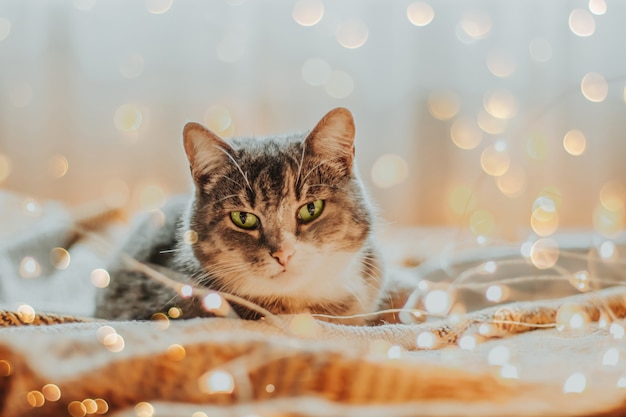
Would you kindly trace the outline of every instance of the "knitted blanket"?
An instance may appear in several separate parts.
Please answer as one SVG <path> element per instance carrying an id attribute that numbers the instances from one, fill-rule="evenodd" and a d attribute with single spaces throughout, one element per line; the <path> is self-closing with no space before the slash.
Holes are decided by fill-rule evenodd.
<path id="1" fill-rule="evenodd" d="M 415 323 L 359 327 L 323 322 L 309 315 L 271 316 L 257 322 L 226 318 L 179 320 L 165 316 L 150 322 L 106 322 L 88 318 L 94 293 L 88 272 L 102 261 L 87 241 L 71 236 L 73 229 L 95 228 L 93 219 L 109 233 L 110 223 L 102 215 L 77 216 L 63 208 L 43 205 L 45 214 L 19 228 L 13 221 L 11 236 L 3 235 L 0 259 L 0 412 L 2 416 L 80 416 L 105 414 L 119 416 L 257 416 L 280 415 L 315 416 L 500 416 L 621 415 L 626 413 L 626 349 L 623 341 L 626 312 L 626 289 L 619 285 L 623 267 L 617 258 L 592 264 L 588 258 L 557 264 L 558 275 L 507 269 L 505 265 L 518 264 L 507 247 L 486 247 L 458 257 L 445 267 L 435 268 L 430 260 L 403 272 L 432 285 L 416 292 L 410 303 L 425 313 L 414 315 Z M 453 304 L 445 317 L 423 319 L 429 311 L 428 295 L 435 288 L 444 288 L 465 302 Z M 466 272 L 474 268 L 490 271 L 487 282 L 458 276 L 448 285 L 436 277 L 457 267 Z M 50 255 L 49 245 L 68 249 L 72 262 L 64 269 L 57 258 L 47 262 L 57 266 L 48 272 L 41 254 Z M 484 289 L 497 285 L 510 292 L 509 299 L 485 301 Z M 391 246 L 419 246 L 410 234 L 393 237 Z M 17 201 L 15 196 L 3 196 L 4 207 Z M 496 270 L 484 260 L 496 258 Z M 529 299 L 540 290 L 543 300 Z"/>

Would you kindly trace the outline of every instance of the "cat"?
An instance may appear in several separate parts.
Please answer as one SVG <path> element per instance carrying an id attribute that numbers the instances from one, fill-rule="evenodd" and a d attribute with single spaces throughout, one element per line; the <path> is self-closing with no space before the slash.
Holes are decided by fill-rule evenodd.
<path id="1" fill-rule="evenodd" d="M 374 234 L 375 212 L 357 172 L 355 162 L 355 127 L 352 113 L 344 108 L 337 108 L 327 113 L 310 132 L 263 138 L 235 138 L 226 140 L 199 124 L 191 122 L 184 127 L 183 142 L 195 188 L 193 195 L 174 198 L 162 210 L 165 219 L 160 222 L 147 215 L 134 229 L 120 251 L 141 262 L 175 271 L 195 285 L 236 295 L 252 302 L 276 314 L 305 312 L 338 316 L 350 316 L 373 312 L 381 305 L 385 283 L 384 265 Z M 150 319 L 154 313 L 178 306 L 184 317 L 207 316 L 198 300 L 184 298 L 171 289 L 115 259 L 109 267 L 110 283 L 98 296 L 95 316 L 108 319 Z M 242 318 L 259 318 L 256 313 L 234 303 L 235 310 Z M 345 324 L 365 325 L 371 317 L 355 317 L 336 321 Z"/>

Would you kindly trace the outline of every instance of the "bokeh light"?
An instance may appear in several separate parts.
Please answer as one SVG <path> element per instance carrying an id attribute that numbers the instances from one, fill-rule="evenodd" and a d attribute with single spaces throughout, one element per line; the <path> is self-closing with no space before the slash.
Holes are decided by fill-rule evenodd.
<path id="1" fill-rule="evenodd" d="M 492 116 L 499 119 L 511 119 L 517 114 L 517 101 L 514 95 L 509 90 L 503 89 L 498 89 L 485 94 L 483 102 L 484 109 Z"/>
<path id="2" fill-rule="evenodd" d="M 355 87 L 354 82 L 351 76 L 347 73 L 343 71 L 339 70 L 333 70 L 330 75 L 329 79 L 327 81 L 324 85 L 324 88 L 328 95 L 334 98 L 341 99 L 345 98 L 351 95 Z"/>
<path id="3" fill-rule="evenodd" d="M 69 252 L 65 249 L 60 247 L 56 247 L 51 249 L 49 253 L 49 260 L 53 267 L 59 270 L 64 270 L 68 268 L 70 264 L 71 258 Z"/>
<path id="4" fill-rule="evenodd" d="M 463 350 L 472 350 L 476 347 L 477 341 L 475 336 L 473 335 L 464 335 L 459 339 L 458 344 L 459 348 Z"/>
<path id="5" fill-rule="evenodd" d="M 103 338 L 102 343 L 107 350 L 114 353 L 118 353 L 124 350 L 125 346 L 125 342 L 124 338 L 120 335 L 116 333 L 111 333 Z"/>
<path id="6" fill-rule="evenodd" d="M 568 131 L 565 135 L 563 139 L 563 144 L 564 148 L 569 154 L 574 156 L 578 156 L 583 154 L 586 148 L 586 139 L 584 134 L 578 130 L 573 129 Z"/>
<path id="7" fill-rule="evenodd" d="M 624 209 L 626 197 L 626 188 L 623 182 L 616 179 L 614 179 L 604 183 L 599 192 L 600 201 L 603 207 L 610 211 L 618 212 Z"/>
<path id="8" fill-rule="evenodd" d="M 345 20 L 339 27 L 336 34 L 337 41 L 344 47 L 350 49 L 355 49 L 364 45 L 368 38 L 369 30 L 366 24 L 362 21 L 355 18 Z"/>
<path id="9" fill-rule="evenodd" d="M 90 274 L 90 280 L 93 285 L 98 288 L 107 288 L 110 283 L 110 275 L 107 270 L 101 268 L 97 268 L 92 270 Z"/>
<path id="10" fill-rule="evenodd" d="M 193 287 L 189 285 L 182 285 L 179 290 L 179 293 L 182 298 L 188 298 L 192 296 L 193 294 Z"/>
<path id="11" fill-rule="evenodd" d="M 98 406 L 94 399 L 89 398 L 82 400 L 82 403 L 85 408 L 87 414 L 95 414 L 98 409 Z M 147 417 L 149 416 L 139 415 L 139 417 Z"/>
<path id="12" fill-rule="evenodd" d="M 480 161 L 481 166 L 484 172 L 495 177 L 503 175 L 508 171 L 511 162 L 506 143 L 503 141 L 498 141 L 482 150 Z"/>
<path id="13" fill-rule="evenodd" d="M 303 26 L 312 26 L 320 22 L 324 14 L 324 6 L 321 0 L 300 0 L 295 3 L 292 12 L 293 19 L 299 24 Z"/>
<path id="14" fill-rule="evenodd" d="M 620 355 L 618 349 L 614 347 L 610 347 L 604 354 L 602 360 L 602 364 L 606 366 L 614 366 L 618 364 Z"/>
<path id="15" fill-rule="evenodd" d="M 62 155 L 52 155 L 48 160 L 48 171 L 53 177 L 57 178 L 61 178 L 66 175 L 69 168 L 69 164 L 67 158 Z"/>
<path id="16" fill-rule="evenodd" d="M 233 117 L 229 109 L 224 106 L 216 104 L 207 108 L 203 118 L 205 126 L 221 137 L 226 138 L 230 137 L 234 132 L 234 122 Z"/>
<path id="17" fill-rule="evenodd" d="M 492 27 L 492 21 L 487 13 L 476 10 L 467 12 L 463 15 L 459 23 L 459 26 L 467 37 L 472 40 L 477 40 L 485 38 L 490 34 Z"/>
<path id="18" fill-rule="evenodd" d="M 438 315 L 443 315 L 447 314 L 450 308 L 452 303 L 450 295 L 448 291 L 436 289 L 427 293 L 424 299 L 424 306 L 426 310 L 429 314 Z"/>
<path id="19" fill-rule="evenodd" d="M 591 13 L 592 13 L 596 15 L 601 15 L 605 14 L 607 10 L 607 6 L 605 0 L 589 0 L 588 7 Z"/>
<path id="20" fill-rule="evenodd" d="M 530 260 L 535 267 L 539 269 L 547 269 L 553 267 L 556 263 L 560 255 L 560 250 L 557 242 L 551 238 L 541 238 L 534 242 L 530 248 Z"/>
<path id="21" fill-rule="evenodd" d="M 504 49 L 494 49 L 489 52 L 487 56 L 487 67 L 492 74 L 500 78 L 506 78 L 512 75 L 516 68 L 516 60 L 515 56 L 511 51 Z"/>
<path id="22" fill-rule="evenodd" d="M 43 213 L 43 209 L 41 205 L 38 201 L 31 197 L 24 198 L 22 205 L 23 211 L 28 215 L 34 217 L 38 217 Z"/>
<path id="23" fill-rule="evenodd" d="M 551 235 L 556 231 L 559 225 L 559 216 L 556 209 L 547 209 L 541 206 L 534 209 L 531 216 L 530 222 L 532 230 L 539 236 L 544 237 Z"/>
<path id="24" fill-rule="evenodd" d="M 0 361 L 0 377 L 5 377 L 9 376 L 13 374 L 13 367 L 9 361 L 3 359 L 1 360 Z"/>
<path id="25" fill-rule="evenodd" d="M 477 122 L 479 127 L 486 133 L 492 134 L 494 135 L 499 134 L 505 131 L 507 127 L 507 120 L 495 118 L 483 109 L 478 112 L 477 118 Z"/>
<path id="26" fill-rule="evenodd" d="M 146 0 L 146 6 L 149 12 L 153 14 L 162 14 L 168 11 L 171 7 L 173 3 L 173 0 Z"/>
<path id="27" fill-rule="evenodd" d="M 208 310 L 215 310 L 220 309 L 223 303 L 222 297 L 217 293 L 212 292 L 205 296 L 202 301 L 203 305 L 204 308 Z"/>
<path id="28" fill-rule="evenodd" d="M 196 231 L 192 230 L 188 230 L 184 232 L 183 237 L 183 241 L 188 245 L 192 245 L 198 242 L 198 234 Z"/>
<path id="29" fill-rule="evenodd" d="M 86 416 L 87 412 L 86 408 L 85 407 L 82 402 L 78 401 L 72 401 L 68 404 L 67 408 L 68 412 L 71 417 L 82 417 Z"/>
<path id="30" fill-rule="evenodd" d="M 406 180 L 408 176 L 409 170 L 407 162 L 401 157 L 395 154 L 383 154 L 373 163 L 371 174 L 372 179 L 375 185 L 381 188 L 388 188 L 400 184 Z"/>
<path id="31" fill-rule="evenodd" d="M 53 384 L 47 384 L 43 386 L 41 391 L 44 396 L 46 400 L 53 402 L 58 401 L 61 397 L 61 391 L 59 387 L 57 385 Z"/>
<path id="32" fill-rule="evenodd" d="M 485 298 L 489 301 L 496 303 L 502 302 L 508 298 L 509 292 L 508 287 L 501 285 L 490 285 L 485 292 Z"/>
<path id="33" fill-rule="evenodd" d="M 154 406 L 148 402 L 143 401 L 138 403 L 137 403 L 134 408 L 135 415 L 138 417 L 153 417 L 153 416 L 155 412 Z"/>
<path id="34" fill-rule="evenodd" d="M 462 215 L 472 212 L 476 206 L 477 200 L 475 194 L 471 188 L 467 186 L 459 185 L 452 188 L 449 193 L 448 198 L 448 203 L 450 208 L 455 214 Z"/>
<path id="35" fill-rule="evenodd" d="M 212 394 L 223 393 L 232 393 L 234 390 L 234 380 L 231 374 L 222 370 L 216 370 L 214 371 L 210 371 L 202 375 L 199 380 L 199 386 L 202 391 Z"/>
<path id="36" fill-rule="evenodd" d="M 413 25 L 421 27 L 427 25 L 433 21 L 435 14 L 433 8 L 427 3 L 422 1 L 418 1 L 410 4 L 407 8 L 407 16 L 409 20 Z"/>
<path id="37" fill-rule="evenodd" d="M 605 260 L 614 260 L 618 258 L 618 253 L 617 248 L 614 242 L 608 240 L 603 242 L 600 246 L 599 251 L 600 256 Z"/>
<path id="38" fill-rule="evenodd" d="M 186 351 L 184 347 L 178 344 L 171 344 L 167 349 L 166 354 L 168 358 L 169 359 L 175 362 L 179 362 L 186 358 Z"/>
<path id="39" fill-rule="evenodd" d="M 563 386 L 563 393 L 581 393 L 585 390 L 586 386 L 586 379 L 585 375 L 579 372 L 576 372 L 569 376 L 566 380 Z"/>
<path id="40" fill-rule="evenodd" d="M 587 37 L 592 35 L 595 31 L 595 20 L 592 14 L 588 10 L 582 9 L 573 9 L 569 16 L 569 27 L 572 32 L 576 35 L 582 37 Z"/>
<path id="41" fill-rule="evenodd" d="M 436 334 L 429 331 L 426 331 L 419 334 L 416 339 L 416 347 L 423 349 L 432 349 L 437 346 L 439 337 Z"/>
<path id="42" fill-rule="evenodd" d="M 168 309 L 168 316 L 174 319 L 182 317 L 183 312 L 181 308 L 177 307 L 170 307 L 172 308 Z"/>
<path id="43" fill-rule="evenodd" d="M 623 339 L 625 334 L 625 332 L 624 328 L 621 324 L 614 322 L 610 325 L 609 329 L 609 333 L 613 336 L 614 339 Z"/>
<path id="44" fill-rule="evenodd" d="M 303 65 L 301 71 L 302 77 L 304 81 L 311 85 L 316 86 L 320 86 L 325 84 L 329 79 L 331 75 L 331 67 L 325 60 L 317 58 L 311 58 L 306 61 Z"/>
<path id="45" fill-rule="evenodd" d="M 143 116 L 141 111 L 138 106 L 131 104 L 124 104 L 119 106 L 114 113 L 114 123 L 117 129 L 123 132 L 132 132 L 137 131 L 140 127 L 142 123 Z"/>
<path id="46" fill-rule="evenodd" d="M 21 321 L 25 323 L 31 323 L 35 320 L 36 314 L 36 313 L 33 307 L 27 304 L 22 304 L 17 307 L 16 312 Z"/>
<path id="47" fill-rule="evenodd" d="M 476 148 L 481 143 L 483 136 L 480 128 L 474 120 L 465 117 L 457 118 L 450 129 L 450 134 L 453 141 L 459 148 L 467 150 Z"/>
<path id="48" fill-rule="evenodd" d="M 579 304 L 571 302 L 566 302 L 557 309 L 556 320 L 557 330 L 562 331 L 566 329 L 579 329 L 585 326 L 590 320 L 589 316 Z"/>
<path id="49" fill-rule="evenodd" d="M 460 100 L 457 94 L 448 90 L 438 90 L 431 93 L 428 98 L 428 110 L 432 116 L 440 120 L 448 120 L 455 116 L 458 112 L 460 107 Z"/>
<path id="50" fill-rule="evenodd" d="M 4 17 L 0 17 L 0 42 L 1 42 L 6 39 L 9 35 L 11 31 L 11 24 L 10 20 Z"/>
<path id="51" fill-rule="evenodd" d="M 608 94 L 608 85 L 604 77 L 597 73 L 591 72 L 586 74 L 583 78 L 581 82 L 581 91 L 585 98 L 592 102 L 600 102 L 604 101 Z"/>
<path id="52" fill-rule="evenodd" d="M 41 273 L 41 267 L 38 261 L 34 257 L 30 256 L 24 256 L 20 262 L 19 269 L 19 273 L 21 277 L 26 279 L 30 279 L 38 277 Z"/>
<path id="53" fill-rule="evenodd" d="M 498 189 L 506 196 L 510 198 L 515 198 L 521 196 L 524 192 L 526 188 L 528 175 L 525 170 L 516 164 L 509 165 L 509 169 L 502 175 L 495 178 Z"/>
<path id="54" fill-rule="evenodd" d="M 587 291 L 590 289 L 591 281 L 588 270 L 581 270 L 583 271 L 578 271 L 574 273 L 569 276 L 569 281 L 577 290 L 582 291 Z"/>
<path id="55" fill-rule="evenodd" d="M 510 361 L 511 356 L 511 352 L 509 348 L 503 345 L 496 345 L 489 351 L 488 356 L 488 363 L 493 366 L 502 366 L 506 364 Z"/>
<path id="56" fill-rule="evenodd" d="M 27 401 L 31 407 L 43 407 L 45 403 L 45 399 L 44 395 L 40 391 L 34 390 L 29 392 L 28 392 L 26 396 Z"/>

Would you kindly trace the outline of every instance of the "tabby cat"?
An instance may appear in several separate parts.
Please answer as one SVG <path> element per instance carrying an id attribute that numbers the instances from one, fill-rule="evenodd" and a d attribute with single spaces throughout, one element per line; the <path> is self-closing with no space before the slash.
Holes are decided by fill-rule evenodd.
<path id="1" fill-rule="evenodd" d="M 310 133 L 260 138 L 239 138 L 224 140 L 198 123 L 188 123 L 183 131 L 184 145 L 195 186 L 195 193 L 190 197 L 175 198 L 162 209 L 165 219 L 160 222 L 148 216 L 135 227 L 121 251 L 146 264 L 175 271 L 194 285 L 233 294 L 253 302 L 274 313 L 294 313 L 305 312 L 343 316 L 372 312 L 379 307 L 384 277 L 382 263 L 373 234 L 374 213 L 355 168 L 355 129 L 352 115 L 347 109 L 337 108 L 325 115 Z M 166 312 L 173 306 L 179 307 L 185 317 L 207 315 L 198 300 L 182 298 L 176 291 L 129 267 L 117 257 L 109 267 L 111 284 L 100 292 L 95 316 L 111 319 L 149 319 L 155 312 Z M 243 318 L 256 318 L 255 313 L 235 304 L 234 308 Z M 366 318 L 358 317 L 337 322 L 364 325 Z"/>

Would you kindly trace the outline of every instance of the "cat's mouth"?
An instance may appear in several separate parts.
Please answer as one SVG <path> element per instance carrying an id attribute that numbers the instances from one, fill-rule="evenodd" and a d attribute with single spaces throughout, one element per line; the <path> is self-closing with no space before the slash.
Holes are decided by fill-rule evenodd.
<path id="1" fill-rule="evenodd" d="M 285 278 L 289 276 L 293 275 L 291 270 L 287 270 L 287 268 L 286 267 L 282 267 L 284 268 L 278 272 L 274 273 L 269 276 L 270 279 L 278 279 Z"/>

